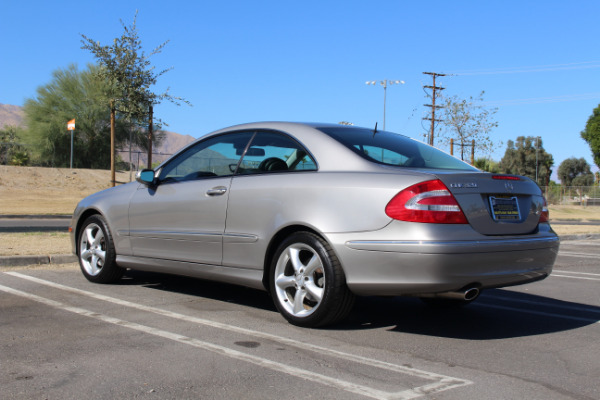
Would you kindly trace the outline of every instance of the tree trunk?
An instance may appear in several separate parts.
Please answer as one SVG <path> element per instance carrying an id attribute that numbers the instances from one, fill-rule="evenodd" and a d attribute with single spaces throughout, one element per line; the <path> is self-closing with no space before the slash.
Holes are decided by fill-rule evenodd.
<path id="1" fill-rule="evenodd" d="M 151 104 L 149 107 L 149 118 L 148 139 L 148 155 L 147 168 L 152 168 L 152 155 L 153 147 L 152 149 L 153 143 L 152 139 L 153 137 L 153 107 Z"/>
<path id="2" fill-rule="evenodd" d="M 111 168 L 111 184 L 113 188 L 116 184 L 115 171 L 115 122 L 116 112 L 115 107 L 114 100 L 111 100 L 110 128 L 110 134 Z"/>

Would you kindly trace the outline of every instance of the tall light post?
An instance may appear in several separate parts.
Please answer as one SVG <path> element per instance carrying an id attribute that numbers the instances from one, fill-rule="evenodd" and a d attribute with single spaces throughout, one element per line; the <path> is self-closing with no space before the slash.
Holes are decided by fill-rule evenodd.
<path id="1" fill-rule="evenodd" d="M 406 82 L 399 80 L 386 80 L 388 79 L 380 81 L 378 82 L 383 86 L 384 92 L 383 114 L 383 130 L 385 130 L 386 110 L 386 93 L 388 85 L 400 84 L 404 84 Z M 366 84 L 369 85 L 376 85 L 378 81 L 367 81 Z"/>

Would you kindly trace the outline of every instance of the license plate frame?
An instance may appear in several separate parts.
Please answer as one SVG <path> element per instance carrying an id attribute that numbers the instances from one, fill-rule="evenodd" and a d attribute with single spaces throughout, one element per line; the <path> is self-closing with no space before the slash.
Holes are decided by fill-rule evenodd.
<path id="1" fill-rule="evenodd" d="M 519 207 L 518 200 L 516 196 L 489 196 L 490 207 L 492 215 L 494 221 L 507 222 L 516 222 L 521 220 L 521 215 Z"/>

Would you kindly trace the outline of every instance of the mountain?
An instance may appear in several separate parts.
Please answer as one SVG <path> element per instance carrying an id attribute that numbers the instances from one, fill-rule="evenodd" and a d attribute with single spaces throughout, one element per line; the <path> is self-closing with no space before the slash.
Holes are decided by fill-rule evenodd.
<path id="1" fill-rule="evenodd" d="M 23 108 L 15 105 L 0 104 L 0 129 L 2 129 L 6 126 L 24 126 L 24 115 Z"/>
<path id="2" fill-rule="evenodd" d="M 153 149 L 153 164 L 157 162 L 161 162 L 165 160 L 184 146 L 195 140 L 195 138 L 189 135 L 183 135 L 173 132 L 167 131 L 163 131 L 164 138 L 160 146 Z M 24 122 L 24 114 L 23 107 L 12 105 L 0 104 L 0 130 L 7 126 L 25 127 Z M 146 165 L 147 157 L 146 153 L 137 149 L 133 149 L 131 161 L 134 165 Z M 118 153 L 124 161 L 129 160 L 129 151 L 122 151 Z M 66 128 L 66 120 L 65 125 Z"/>
<path id="3" fill-rule="evenodd" d="M 189 135 L 183 135 L 168 131 L 162 131 L 163 139 L 160 145 L 153 148 L 152 164 L 162 163 L 164 161 L 183 147 L 196 139 Z M 131 160 L 129 157 L 129 150 L 127 149 L 117 152 L 124 162 L 130 161 L 136 170 L 148 164 L 147 163 L 147 152 L 141 150 L 137 148 L 132 148 Z"/>
<path id="4" fill-rule="evenodd" d="M 165 136 L 159 148 L 154 151 L 158 153 L 172 154 L 176 152 L 186 145 L 197 139 L 189 135 L 182 135 L 174 132 L 166 131 L 162 131 Z"/>

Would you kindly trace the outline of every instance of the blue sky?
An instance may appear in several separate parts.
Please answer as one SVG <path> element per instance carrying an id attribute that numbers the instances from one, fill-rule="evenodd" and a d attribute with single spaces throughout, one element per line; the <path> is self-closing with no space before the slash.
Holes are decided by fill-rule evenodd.
<path id="1" fill-rule="evenodd" d="M 583 157 L 593 166 L 589 145 L 579 137 L 591 112 L 600 102 L 600 54 L 596 54 L 600 26 L 597 22 L 600 6 L 598 1 L 351 1 L 226 1 L 26 1 L 2 0 L 0 34 L 3 39 L 0 64 L 0 104 L 23 105 L 25 99 L 36 97 L 36 88 L 50 82 L 52 71 L 75 63 L 82 69 L 95 58 L 81 47 L 81 33 L 106 45 L 122 33 L 121 19 L 129 26 L 138 9 L 137 29 L 147 52 L 167 40 L 171 42 L 150 61 L 159 69 L 174 67 L 160 79 L 156 92 L 170 87 L 171 94 L 189 99 L 193 107 L 164 104 L 155 109 L 158 116 L 169 124 L 167 130 L 198 137 L 216 129 L 239 123 L 266 120 L 333 122 L 348 121 L 360 126 L 373 126 L 383 119 L 383 87 L 365 85 L 366 80 L 405 80 L 405 84 L 387 88 L 386 129 L 422 140 L 426 129 L 424 104 L 429 103 L 422 88 L 432 80 L 421 72 L 463 73 L 439 79 L 447 95 L 476 96 L 484 89 L 486 102 L 499 108 L 496 119 L 500 125 L 492 133 L 493 139 L 505 142 L 490 155 L 499 162 L 507 141 L 520 136 L 541 136 L 544 148 L 554 156 L 556 170 L 564 158 Z"/>

